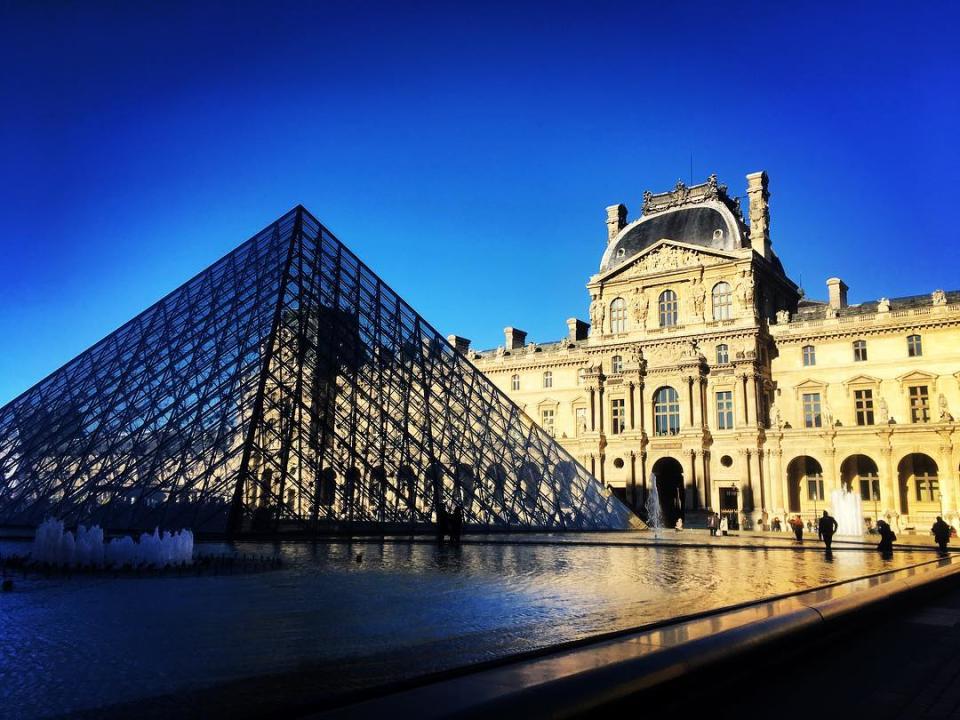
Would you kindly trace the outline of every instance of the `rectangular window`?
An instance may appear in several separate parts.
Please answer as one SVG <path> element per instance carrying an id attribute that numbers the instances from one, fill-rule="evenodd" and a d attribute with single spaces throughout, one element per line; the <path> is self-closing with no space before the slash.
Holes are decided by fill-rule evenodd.
<path id="1" fill-rule="evenodd" d="M 804 418 L 804 426 L 808 428 L 821 427 L 822 423 L 820 393 L 805 393 L 802 397 L 803 412 Z"/>
<path id="2" fill-rule="evenodd" d="M 928 386 L 909 386 L 909 396 L 911 419 L 911 423 L 925 423 L 929 422 L 929 403 Z"/>
<path id="3" fill-rule="evenodd" d="M 919 502 L 928 502 L 932 503 L 940 501 L 939 483 L 937 476 L 923 475 L 916 476 L 916 500 Z"/>
<path id="4" fill-rule="evenodd" d="M 863 362 L 867 360 L 867 350 L 866 341 L 858 340 L 853 343 L 854 355 L 854 361 Z"/>
<path id="5" fill-rule="evenodd" d="M 619 434 L 623 432 L 625 428 L 625 399 L 611 399 L 611 422 L 613 434 Z"/>
<path id="6" fill-rule="evenodd" d="M 514 391 L 519 391 L 520 387 L 520 380 L 519 375 L 513 375 L 511 378 L 511 389 Z"/>
<path id="7" fill-rule="evenodd" d="M 727 429 L 733 429 L 734 425 L 734 418 L 733 395 L 732 391 L 722 391 L 716 393 L 717 421 L 717 428 L 722 430 Z"/>
<path id="8" fill-rule="evenodd" d="M 865 389 L 861 390 L 855 390 L 854 394 L 855 398 L 856 423 L 861 426 L 874 424 L 874 409 L 873 398 L 871 389 Z"/>
<path id="9" fill-rule="evenodd" d="M 864 501 L 879 501 L 880 497 L 880 492 L 879 479 L 872 477 L 864 477 L 859 480 L 861 499 Z"/>
<path id="10" fill-rule="evenodd" d="M 620 374 L 623 370 L 623 358 L 619 355 L 614 355 L 611 360 L 611 370 L 612 374 Z"/>
<path id="11" fill-rule="evenodd" d="M 546 388 L 552 388 L 553 384 L 553 376 L 551 371 L 547 371 L 543 373 L 543 386 L 546 390 Z"/>
<path id="12" fill-rule="evenodd" d="M 543 428 L 550 436 L 554 436 L 555 432 L 555 410 L 551 409 L 545 409 L 541 411 L 541 424 Z"/>
<path id="13" fill-rule="evenodd" d="M 812 366 L 816 365 L 815 350 L 814 346 L 807 345 L 802 348 L 802 352 L 803 366 Z"/>
<path id="14" fill-rule="evenodd" d="M 922 343 L 920 335 L 911 335 L 907 337 L 908 347 L 908 357 L 918 357 L 922 356 Z"/>
<path id="15" fill-rule="evenodd" d="M 807 490 L 808 500 L 813 501 L 824 501 L 824 482 L 822 477 L 818 476 L 807 476 Z"/>
<path id="16" fill-rule="evenodd" d="M 583 407 L 580 407 L 575 409 L 576 431 L 578 436 L 587 432 L 587 426 L 586 415 L 587 409 Z"/>

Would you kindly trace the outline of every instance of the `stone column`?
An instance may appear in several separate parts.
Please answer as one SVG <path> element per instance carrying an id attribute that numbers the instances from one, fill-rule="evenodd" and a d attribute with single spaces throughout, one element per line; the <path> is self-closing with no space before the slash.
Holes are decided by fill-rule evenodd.
<path id="1" fill-rule="evenodd" d="M 736 420 L 735 425 L 745 427 L 749 425 L 748 412 L 748 405 L 745 393 L 745 375 L 737 375 L 735 385 L 735 408 Z"/>
<path id="2" fill-rule="evenodd" d="M 739 448 L 738 452 L 740 456 L 740 466 L 744 468 L 744 473 L 741 479 L 740 495 L 741 497 L 741 510 L 745 513 L 750 512 L 754 509 L 755 501 L 753 495 L 754 492 L 751 463 L 751 451 L 746 448 Z"/>
<path id="3" fill-rule="evenodd" d="M 689 376 L 686 378 L 687 390 L 687 397 L 685 405 L 687 406 L 687 426 L 691 428 L 695 427 L 695 407 L 693 389 L 693 378 Z"/>
<path id="4" fill-rule="evenodd" d="M 648 417 L 646 401 L 644 390 L 646 385 L 641 381 L 638 386 L 640 414 L 640 430 L 649 437 L 653 433 L 648 426 Z"/>
<path id="5" fill-rule="evenodd" d="M 702 501 L 704 508 L 708 510 L 712 509 L 712 492 L 710 470 L 710 460 L 711 454 L 709 450 L 704 450 L 702 453 L 703 475 L 703 483 L 704 493 Z"/>
<path id="6" fill-rule="evenodd" d="M 631 450 L 629 453 L 630 471 L 630 478 L 628 492 L 628 501 L 633 509 L 638 509 L 639 505 L 639 501 L 636 474 L 636 456 L 635 452 Z"/>
<path id="7" fill-rule="evenodd" d="M 632 431 L 636 429 L 635 412 L 635 384 L 631 381 L 629 384 L 628 394 L 629 402 L 629 429 Z"/>
<path id="8" fill-rule="evenodd" d="M 757 407 L 756 386 L 756 377 L 752 373 L 746 377 L 747 381 L 746 386 L 747 400 L 747 408 L 746 419 L 748 427 L 756 427 L 758 424 Z"/>
<path id="9" fill-rule="evenodd" d="M 594 387 L 589 388 L 590 398 L 590 428 L 591 432 L 596 432 L 596 408 L 595 395 L 596 391 Z"/>
<path id="10" fill-rule="evenodd" d="M 691 423 L 693 428 L 702 428 L 702 400 L 700 386 L 699 377 L 691 377 L 689 379 L 691 406 Z"/>
<path id="11" fill-rule="evenodd" d="M 700 482 L 698 478 L 696 451 L 690 449 L 689 464 L 690 473 L 688 482 L 690 489 L 690 494 L 691 498 L 690 509 L 695 510 L 699 509 L 700 505 L 699 497 L 701 494 Z"/>
<path id="12" fill-rule="evenodd" d="M 599 429 L 601 433 L 604 432 L 605 425 L 604 421 L 606 413 L 606 408 L 604 404 L 604 387 L 601 385 L 598 391 L 598 400 L 599 422 Z"/>
<path id="13" fill-rule="evenodd" d="M 956 481 L 956 472 L 953 460 L 953 445 L 947 440 L 939 446 L 940 456 L 938 460 L 939 468 L 939 481 L 943 514 L 951 516 L 956 514 L 956 499 L 957 495 L 955 487 Z"/>
<path id="14" fill-rule="evenodd" d="M 881 448 L 881 453 L 883 457 L 880 481 L 881 489 L 881 502 L 883 515 L 895 515 L 899 513 L 900 503 L 898 478 L 893 463 L 893 450 L 888 444 Z"/>
<path id="15" fill-rule="evenodd" d="M 784 494 L 784 481 L 782 475 L 782 457 L 783 453 L 782 448 L 777 447 L 774 449 L 768 450 L 767 455 L 770 468 L 772 495 L 771 501 L 773 510 L 779 514 L 784 514 L 786 510 L 786 506 Z"/>

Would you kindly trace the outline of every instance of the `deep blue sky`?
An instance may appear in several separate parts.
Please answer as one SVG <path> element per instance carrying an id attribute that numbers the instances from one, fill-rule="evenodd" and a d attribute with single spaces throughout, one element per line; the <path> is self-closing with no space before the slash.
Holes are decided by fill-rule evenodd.
<path id="1" fill-rule="evenodd" d="M 523 327 L 539 342 L 563 336 L 565 317 L 587 317 L 584 283 L 597 268 L 605 242 L 604 206 L 623 201 L 635 215 L 644 189 L 668 189 L 679 178 L 701 181 L 712 171 L 742 195 L 746 173 L 765 168 L 771 175 L 773 247 L 810 297 L 825 297 L 825 278 L 840 275 L 851 286 L 851 301 L 959 288 L 958 215 L 958 3 L 561 3 L 283 3 L 13 3 L 0 1 L 0 109 L 0 404 L 9 400 L 299 202 L 304 204 L 445 335 L 456 331 L 483 348 L 500 344 L 504 325 Z"/>

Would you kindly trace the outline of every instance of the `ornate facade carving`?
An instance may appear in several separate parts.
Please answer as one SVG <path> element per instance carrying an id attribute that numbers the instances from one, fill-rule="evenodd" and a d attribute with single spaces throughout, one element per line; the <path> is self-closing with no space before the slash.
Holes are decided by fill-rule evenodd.
<path id="1" fill-rule="evenodd" d="M 714 257 L 685 248 L 672 245 L 661 245 L 659 248 L 646 254 L 633 264 L 627 277 L 657 273 L 685 268 L 717 264 L 722 261 Z"/>

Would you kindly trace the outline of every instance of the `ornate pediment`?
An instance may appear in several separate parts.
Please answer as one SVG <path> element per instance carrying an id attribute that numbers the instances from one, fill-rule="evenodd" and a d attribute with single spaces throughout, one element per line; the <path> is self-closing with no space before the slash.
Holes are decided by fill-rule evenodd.
<path id="1" fill-rule="evenodd" d="M 624 273 L 627 277 L 655 274 L 688 268 L 693 268 L 719 264 L 731 260 L 729 258 L 693 249 L 688 246 L 676 244 L 664 240 L 650 248 L 627 267 Z"/>

